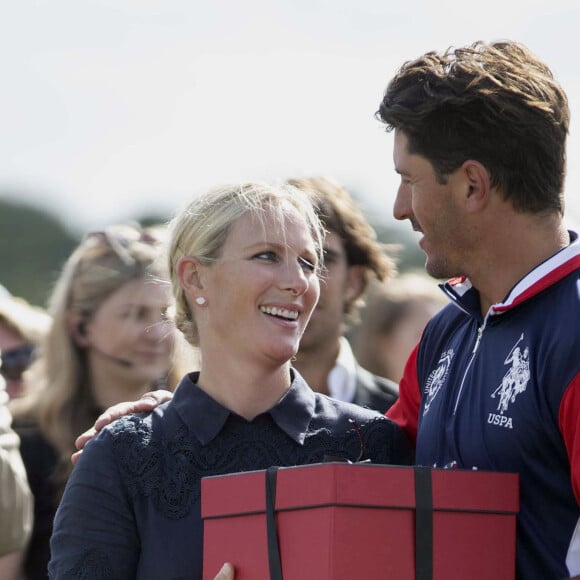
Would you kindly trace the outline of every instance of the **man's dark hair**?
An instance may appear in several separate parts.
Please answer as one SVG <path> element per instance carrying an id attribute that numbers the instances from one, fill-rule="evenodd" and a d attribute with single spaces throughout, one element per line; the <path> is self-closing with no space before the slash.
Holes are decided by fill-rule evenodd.
<path id="1" fill-rule="evenodd" d="M 521 44 L 509 41 L 490 43 L 477 42 L 466 48 L 450 48 L 442 54 L 429 52 L 415 60 L 405 63 L 388 85 L 376 116 L 391 130 L 400 130 L 407 136 L 409 153 L 421 155 L 430 161 L 440 183 L 445 183 L 448 175 L 470 159 L 481 162 L 490 173 L 491 182 L 518 211 L 534 213 L 558 211 L 563 214 L 563 187 L 566 169 L 566 139 L 569 127 L 569 111 L 567 97 L 547 66 Z"/>
<path id="2" fill-rule="evenodd" d="M 378 242 L 376 233 L 346 189 L 332 179 L 315 175 L 314 177 L 289 179 L 288 183 L 311 194 L 316 211 L 322 223 L 326 229 L 333 232 L 343 241 L 348 266 L 362 266 L 364 281 L 362 295 L 372 279 L 383 280 L 394 275 L 396 271 L 394 259 L 387 253 L 388 248 Z M 353 304 L 348 306 L 350 314 L 354 308 Z"/>

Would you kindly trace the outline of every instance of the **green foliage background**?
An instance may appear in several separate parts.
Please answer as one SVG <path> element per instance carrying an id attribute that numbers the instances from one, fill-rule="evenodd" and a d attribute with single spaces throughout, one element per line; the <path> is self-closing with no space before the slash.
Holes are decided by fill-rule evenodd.
<path id="1" fill-rule="evenodd" d="M 0 199 L 0 283 L 13 295 L 23 297 L 33 304 L 44 306 L 64 261 L 79 241 L 57 217 L 41 209 L 10 199 Z"/>

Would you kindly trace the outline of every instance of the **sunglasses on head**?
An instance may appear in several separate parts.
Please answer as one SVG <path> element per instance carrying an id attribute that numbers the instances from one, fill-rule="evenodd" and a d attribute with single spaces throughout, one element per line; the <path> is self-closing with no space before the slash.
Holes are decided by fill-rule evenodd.
<path id="1" fill-rule="evenodd" d="M 0 353 L 0 375 L 9 380 L 20 380 L 24 372 L 29 366 L 32 361 L 34 351 L 34 347 L 29 344 L 25 344 L 25 345 L 11 349 L 5 350 Z"/>
<path id="2" fill-rule="evenodd" d="M 162 240 L 150 229 L 144 229 L 139 227 L 123 226 L 111 226 L 105 230 L 89 232 L 85 236 L 85 240 L 95 240 L 100 246 L 112 251 L 124 262 L 128 265 L 132 265 L 135 261 L 128 249 L 132 244 L 139 243 L 154 246 L 160 244 Z"/>

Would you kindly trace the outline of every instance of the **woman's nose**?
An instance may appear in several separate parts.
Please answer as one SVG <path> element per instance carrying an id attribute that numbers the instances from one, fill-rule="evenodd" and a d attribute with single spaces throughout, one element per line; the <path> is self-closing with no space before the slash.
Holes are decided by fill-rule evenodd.
<path id="1" fill-rule="evenodd" d="M 301 264 L 297 262 L 293 262 L 289 260 L 285 263 L 284 270 L 284 276 L 282 282 L 282 288 L 289 291 L 294 295 L 301 295 L 305 293 L 309 286 L 309 281 Z"/>

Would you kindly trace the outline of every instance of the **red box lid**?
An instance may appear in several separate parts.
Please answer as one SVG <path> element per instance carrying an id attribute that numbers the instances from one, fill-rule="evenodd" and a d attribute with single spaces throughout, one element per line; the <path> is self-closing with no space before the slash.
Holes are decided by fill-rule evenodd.
<path id="1" fill-rule="evenodd" d="M 302 466 L 280 468 L 277 477 L 276 510 L 282 510 L 329 505 L 402 508 L 415 509 L 415 478 L 414 467 L 368 464 L 322 463 Z M 517 513 L 519 509 L 519 487 L 517 474 L 457 469 L 432 469 L 433 510 L 440 510 L 505 513 Z M 257 471 L 202 478 L 202 515 L 204 519 L 239 514 L 260 513 L 265 511 L 265 471 Z"/>

